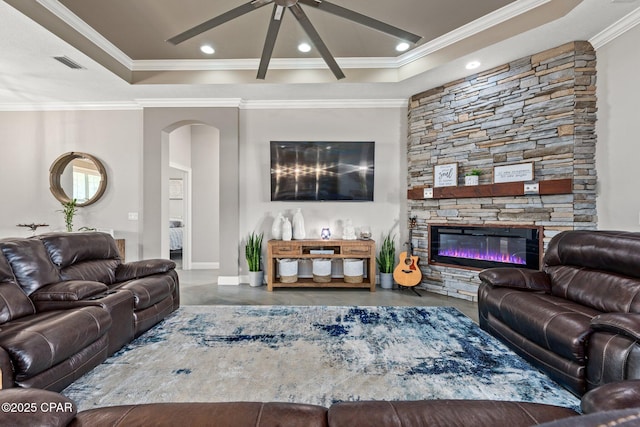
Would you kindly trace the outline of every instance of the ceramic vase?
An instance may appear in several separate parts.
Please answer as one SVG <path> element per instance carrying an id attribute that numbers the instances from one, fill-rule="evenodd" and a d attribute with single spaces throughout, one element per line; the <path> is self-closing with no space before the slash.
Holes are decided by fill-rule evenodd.
<path id="1" fill-rule="evenodd" d="M 273 239 L 278 240 L 282 239 L 283 227 L 284 218 L 282 214 L 283 213 L 278 213 L 277 217 L 274 220 L 273 225 L 272 223 L 271 234 Z"/>
<path id="2" fill-rule="evenodd" d="M 262 286 L 264 277 L 264 272 L 262 271 L 249 271 L 249 285 L 252 287 L 257 287 Z"/>
<path id="3" fill-rule="evenodd" d="M 304 219 L 300 208 L 298 208 L 293 217 L 293 221 L 292 225 L 293 231 L 293 236 L 292 234 L 293 239 L 299 240 L 304 239 L 306 235 L 305 230 L 304 223 Z"/>
<path id="4" fill-rule="evenodd" d="M 282 228 L 282 240 L 287 241 L 291 240 L 293 232 L 292 231 L 292 225 L 290 222 L 288 218 L 284 218 L 284 220 Z"/>
<path id="5" fill-rule="evenodd" d="M 393 273 L 380 273 L 380 282 L 381 288 L 386 289 L 392 289 L 393 287 Z"/>

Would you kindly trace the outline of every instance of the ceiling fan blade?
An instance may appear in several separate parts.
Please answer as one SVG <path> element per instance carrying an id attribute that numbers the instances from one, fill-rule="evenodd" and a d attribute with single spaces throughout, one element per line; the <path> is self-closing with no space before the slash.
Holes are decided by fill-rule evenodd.
<path id="1" fill-rule="evenodd" d="M 230 10 L 220 15 L 202 23 L 167 40 L 170 43 L 176 45 L 229 21 L 259 8 L 265 5 L 273 2 L 273 0 L 252 0 L 250 2 Z"/>
<path id="2" fill-rule="evenodd" d="M 417 43 L 422 37 L 375 19 L 359 13 L 328 2 L 323 0 L 299 0 L 300 3 L 318 8 L 318 9 L 341 17 L 391 35 L 400 39 L 414 43 Z"/>
<path id="3" fill-rule="evenodd" d="M 271 58 L 284 13 L 285 8 L 276 4 L 273 9 L 271 20 L 268 29 L 257 75 L 257 79 L 265 79 L 269 63 Z"/>
<path id="4" fill-rule="evenodd" d="M 319 52 L 327 65 L 331 70 L 336 78 L 339 80 L 346 77 L 332 55 L 312 24 L 298 3 L 297 3 L 289 7 L 289 8 L 303 28 L 306 33 L 309 37 L 311 42 Z"/>

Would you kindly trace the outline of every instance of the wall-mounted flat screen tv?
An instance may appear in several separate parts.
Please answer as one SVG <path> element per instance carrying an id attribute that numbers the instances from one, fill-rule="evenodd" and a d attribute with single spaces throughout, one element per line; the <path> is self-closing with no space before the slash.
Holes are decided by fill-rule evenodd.
<path id="1" fill-rule="evenodd" d="M 373 201 L 374 189 L 374 142 L 295 142 L 271 141 L 270 148 L 271 170 L 271 201 Z"/>

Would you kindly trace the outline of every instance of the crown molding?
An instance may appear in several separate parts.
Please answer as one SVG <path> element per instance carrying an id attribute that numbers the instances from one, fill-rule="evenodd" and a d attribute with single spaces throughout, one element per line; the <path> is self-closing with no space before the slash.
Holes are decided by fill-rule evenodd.
<path id="1" fill-rule="evenodd" d="M 10 103 L 0 104 L 0 111 L 5 112 L 47 111 L 97 111 L 120 110 L 141 110 L 142 106 L 136 102 L 128 102 L 111 102 L 89 103 L 82 102 L 74 103 L 61 103 L 59 102 L 30 104 L 24 103 Z"/>
<path id="2" fill-rule="evenodd" d="M 400 56 L 396 61 L 398 67 L 405 65 L 441 50 L 453 44 L 470 37 L 483 31 L 521 15 L 552 1 L 550 0 L 519 0 L 514 2 L 471 22 L 460 27 Z"/>
<path id="3" fill-rule="evenodd" d="M 239 108 L 243 102 L 241 98 L 167 98 L 141 98 L 135 100 L 140 107 L 147 108 L 217 108 Z"/>
<path id="4" fill-rule="evenodd" d="M 208 98 L 204 99 L 194 98 L 143 98 L 128 102 L 78 103 L 0 104 L 0 112 L 54 111 L 99 111 L 122 110 L 141 110 L 145 108 L 236 108 L 246 110 L 275 109 L 367 109 L 404 108 L 408 107 L 408 99 L 320 99 L 298 100 L 244 100 L 240 98 Z"/>
<path id="5" fill-rule="evenodd" d="M 248 110 L 255 109 L 335 109 L 366 108 L 378 109 L 385 108 L 406 108 L 408 105 L 408 99 L 317 99 L 313 100 L 260 100 L 244 101 L 239 108 Z"/>
<path id="6" fill-rule="evenodd" d="M 41 5 L 94 44 L 130 70 L 133 65 L 133 60 L 86 23 L 57 0 L 35 0 Z"/>
<path id="7" fill-rule="evenodd" d="M 592 37 L 589 41 L 594 48 L 596 50 L 604 46 L 615 39 L 633 28 L 640 23 L 640 7 L 639 7 L 599 33 Z"/>

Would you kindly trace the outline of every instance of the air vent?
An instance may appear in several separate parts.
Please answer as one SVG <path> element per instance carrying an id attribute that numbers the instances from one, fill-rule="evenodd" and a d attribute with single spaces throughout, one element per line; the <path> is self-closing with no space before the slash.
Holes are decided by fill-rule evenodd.
<path id="1" fill-rule="evenodd" d="M 66 56 L 58 56 L 54 57 L 54 59 L 72 69 L 83 69 L 86 68 Z"/>

